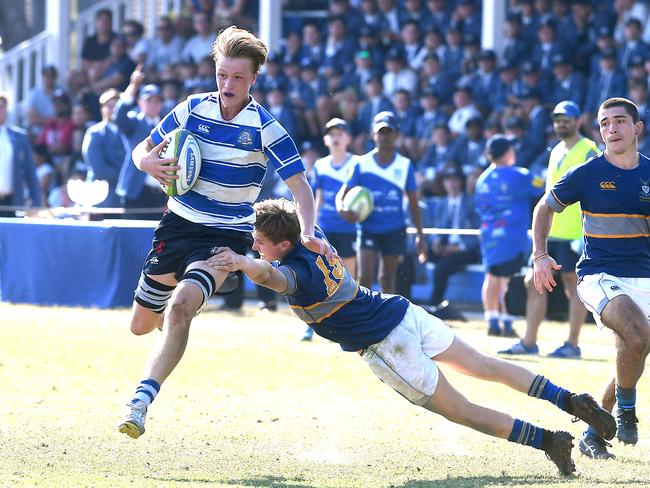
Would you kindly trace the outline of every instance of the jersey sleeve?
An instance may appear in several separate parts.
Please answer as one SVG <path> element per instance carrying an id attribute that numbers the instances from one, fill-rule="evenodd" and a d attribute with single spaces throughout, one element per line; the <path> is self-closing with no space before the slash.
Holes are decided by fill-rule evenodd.
<path id="1" fill-rule="evenodd" d="M 405 189 L 408 192 L 414 192 L 418 189 L 416 184 L 414 166 L 412 162 L 409 162 L 406 182 Z"/>
<path id="2" fill-rule="evenodd" d="M 350 169 L 344 183 L 348 188 L 352 188 L 360 185 L 360 177 L 361 173 L 360 162 L 356 162 Z"/>
<path id="3" fill-rule="evenodd" d="M 268 159 L 283 180 L 289 179 L 288 178 L 305 170 L 301 157 L 293 140 L 282 126 L 274 119 L 270 115 L 266 114 L 269 119 L 262 118 L 263 123 L 261 132 L 263 150 Z"/>
<path id="4" fill-rule="evenodd" d="M 284 275 L 287 280 L 287 290 L 282 294 L 289 295 L 299 294 L 301 289 L 309 288 L 311 277 L 310 267 L 305 262 L 295 259 L 287 263 L 281 264 L 277 269 Z"/>
<path id="5" fill-rule="evenodd" d="M 545 201 L 552 210 L 559 213 L 572 204 L 580 200 L 581 194 L 582 182 L 585 174 L 584 169 L 585 165 L 580 165 L 569 170 L 554 186 L 546 195 Z"/>
<path id="6" fill-rule="evenodd" d="M 190 113 L 194 108 L 203 98 L 203 96 L 190 96 L 184 101 L 180 103 L 159 122 L 152 130 L 150 135 L 155 145 L 159 144 L 164 138 L 166 134 L 178 128 L 185 127 Z"/>

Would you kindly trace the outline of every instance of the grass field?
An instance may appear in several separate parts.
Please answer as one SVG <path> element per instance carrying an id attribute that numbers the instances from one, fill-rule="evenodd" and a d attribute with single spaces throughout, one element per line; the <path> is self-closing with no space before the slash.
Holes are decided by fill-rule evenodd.
<path id="1" fill-rule="evenodd" d="M 640 442 L 635 448 L 613 443 L 618 460 L 594 462 L 574 451 L 578 475 L 563 479 L 541 452 L 476 433 L 414 406 L 380 383 L 356 354 L 341 353 L 337 346 L 318 338 L 309 344 L 298 341 L 303 327 L 286 309 L 273 315 L 247 308 L 241 315 L 207 312 L 196 318 L 184 359 L 165 384 L 150 411 L 145 435 L 135 441 L 115 431 L 125 403 L 133 391 L 158 332 L 142 337 L 131 336 L 127 329 L 128 312 L 45 308 L 0 304 L 0 486 L 103 487 L 213 486 L 364 487 L 586 486 L 650 486 L 650 371 L 639 385 L 637 413 L 640 419 Z M 589 325 L 583 331 L 581 361 L 528 358 L 521 363 L 576 391 L 588 391 L 597 396 L 612 371 L 612 336 Z M 534 400 L 500 385 L 485 383 L 445 371 L 450 381 L 472 399 L 550 428 L 568 430 L 576 437 L 584 427 L 546 402 Z M 492 352 L 509 344 L 509 339 L 487 338 L 480 322 L 453 324 L 457 333 L 484 351 Z M 561 343 L 566 333 L 565 325 L 550 322 L 542 327 L 540 347 L 546 353 Z"/>

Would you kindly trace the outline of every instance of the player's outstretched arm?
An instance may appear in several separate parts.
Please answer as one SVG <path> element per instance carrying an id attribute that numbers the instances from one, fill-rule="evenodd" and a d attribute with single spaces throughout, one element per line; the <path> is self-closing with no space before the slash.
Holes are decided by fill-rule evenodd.
<path id="1" fill-rule="evenodd" d="M 535 207 L 533 215 L 533 223 L 532 227 L 533 235 L 533 261 L 534 283 L 536 290 L 541 294 L 545 289 L 551 292 L 556 284 L 553 275 L 554 271 L 560 270 L 562 266 L 557 264 L 555 260 L 548 254 L 546 245 L 552 223 L 554 210 L 546 203 L 543 197 Z"/>
<path id="2" fill-rule="evenodd" d="M 165 138 L 159 145 L 154 145 L 151 137 L 147 137 L 134 148 L 132 152 L 132 156 L 134 163 L 138 169 L 147 173 L 152 176 L 160 183 L 165 185 L 169 185 L 173 179 L 179 179 L 176 173 L 181 167 L 176 165 L 178 159 L 174 157 L 166 158 L 161 158 L 160 154 L 170 141 Z"/>
<path id="3" fill-rule="evenodd" d="M 264 260 L 251 258 L 236 253 L 227 247 L 220 247 L 213 256 L 207 260 L 207 265 L 217 270 L 230 272 L 241 271 L 252 281 L 257 284 L 276 291 L 282 293 L 286 292 L 288 285 L 287 279 L 283 273 Z"/>

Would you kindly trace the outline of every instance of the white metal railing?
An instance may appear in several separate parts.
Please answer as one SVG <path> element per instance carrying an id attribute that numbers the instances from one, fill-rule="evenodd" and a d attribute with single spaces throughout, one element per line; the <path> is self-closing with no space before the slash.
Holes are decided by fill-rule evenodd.
<path id="1" fill-rule="evenodd" d="M 41 33 L 21 43 L 0 56 L 0 89 L 9 95 L 10 119 L 13 123 L 21 122 L 24 114 L 23 106 L 29 91 L 41 81 L 41 69 L 47 62 L 48 43 L 51 38 L 50 32 L 41 32 Z"/>
<path id="2" fill-rule="evenodd" d="M 72 2 L 47 0 L 46 5 L 46 30 L 27 40 L 4 53 L 0 53 L 0 89 L 8 94 L 10 111 L 9 118 L 11 122 L 20 124 L 24 122 L 26 100 L 31 89 L 41 84 L 41 69 L 48 64 L 56 64 L 59 69 L 59 79 L 63 82 L 67 77 L 68 62 L 57 63 L 57 59 L 70 58 L 72 66 L 78 65 L 84 39 L 94 32 L 94 16 L 99 9 L 109 9 L 113 14 L 113 29 L 118 31 L 126 19 L 134 19 L 139 21 L 145 26 L 145 36 L 149 37 L 154 35 L 157 18 L 162 15 L 178 15 L 188 0 L 104 0 L 96 3 L 82 12 L 76 12 L 69 8 Z M 54 34 L 58 31 L 64 30 L 64 35 L 58 36 Z M 67 12 L 58 11 L 62 6 Z"/>

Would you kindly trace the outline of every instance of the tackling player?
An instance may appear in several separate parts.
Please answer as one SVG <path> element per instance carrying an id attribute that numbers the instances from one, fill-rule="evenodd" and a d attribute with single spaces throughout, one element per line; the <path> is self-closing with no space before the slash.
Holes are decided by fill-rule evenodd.
<path id="1" fill-rule="evenodd" d="M 168 176 L 168 170 L 178 170 L 179 166 L 164 166 L 176 162 L 175 158 L 160 159 L 160 152 L 166 145 L 165 135 L 179 127 L 190 130 L 197 139 L 203 161 L 199 180 L 189 193 L 169 199 L 168 208 L 155 232 L 152 249 L 147 257 L 135 295 L 130 328 L 134 334 L 145 334 L 162 325 L 162 334 L 118 430 L 136 439 L 143 433 L 147 409 L 159 391 L 160 386 L 179 362 L 185 350 L 192 320 L 206 305 L 209 298 L 217 291 L 225 292 L 224 283 L 229 273 L 207 266 L 205 261 L 221 246 L 228 246 L 242 254 L 250 245 L 255 216 L 252 204 L 259 193 L 267 164 L 271 163 L 290 189 L 297 203 L 301 242 L 318 251 L 330 249 L 314 235 L 314 202 L 301 159 L 293 140 L 273 117 L 248 94 L 269 52 L 263 42 L 245 30 L 230 27 L 220 33 L 212 45 L 218 91 L 190 96 L 171 111 L 132 152 L 135 165 L 165 185 L 178 176 Z M 235 288 L 238 278 L 233 275 L 225 284 L 231 290 Z"/>
<path id="2" fill-rule="evenodd" d="M 554 272 L 563 268 L 547 253 L 547 240 L 555 212 L 561 212 L 571 204 L 579 201 L 582 211 L 584 251 L 577 265 L 577 294 L 599 324 L 612 330 L 615 336 L 616 358 L 615 378 L 607 385 L 601 404 L 611 412 L 616 402 L 617 438 L 625 444 L 636 444 L 638 440 L 638 421 L 635 414 L 636 386 L 643 372 L 650 344 L 650 159 L 637 151 L 637 138 L 644 131 L 637 106 L 626 98 L 609 98 L 600 105 L 597 116 L 601 135 L 606 147 L 603 153 L 572 169 L 558 182 L 536 206 L 533 219 L 534 284 L 538 292 L 551 291 L 555 285 Z M 589 457 L 603 459 L 615 457 L 606 450 L 610 445 L 592 429 L 587 429 L 579 444 L 580 451 Z"/>
<path id="3" fill-rule="evenodd" d="M 242 270 L 253 282 L 283 293 L 298 317 L 312 326 L 317 334 L 340 344 L 343 350 L 360 354 L 376 376 L 414 404 L 440 414 L 452 421 L 491 435 L 543 450 L 564 475 L 576 470 L 571 458 L 572 436 L 566 432 L 551 432 L 505 414 L 470 402 L 450 384 L 438 368 L 437 363 L 446 364 L 461 372 L 484 380 L 500 382 L 528 395 L 549 401 L 561 409 L 586 421 L 604 436 L 611 438 L 615 433 L 615 420 L 587 394 L 576 395 L 552 383 L 546 378 L 512 363 L 484 355 L 461 340 L 440 320 L 399 295 L 385 295 L 371 291 L 357 283 L 338 257 L 329 259 L 305 248 L 300 242 L 300 226 L 294 207 L 289 201 L 278 199 L 255 203 L 256 219 L 253 248 L 259 252 L 263 259 L 254 259 L 240 255 L 227 248 L 220 248 L 207 263 L 222 272 Z M 272 261 L 279 261 L 279 268 L 272 265 Z"/>

